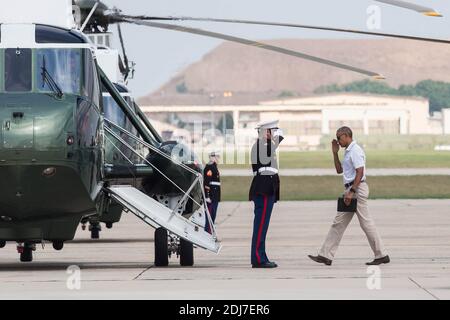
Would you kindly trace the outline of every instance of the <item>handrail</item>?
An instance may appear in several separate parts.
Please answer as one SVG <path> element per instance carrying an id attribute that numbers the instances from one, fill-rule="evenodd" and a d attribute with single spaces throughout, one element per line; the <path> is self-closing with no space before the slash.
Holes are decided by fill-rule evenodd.
<path id="1" fill-rule="evenodd" d="M 191 199 L 194 203 L 203 208 L 210 225 L 212 229 L 212 233 L 215 234 L 216 233 L 214 224 L 212 223 L 212 219 L 205 200 L 206 198 L 203 188 L 203 179 L 202 175 L 198 172 L 188 167 L 184 164 L 174 159 L 163 152 L 157 148 L 147 143 L 138 137 L 121 127 L 109 120 L 105 118 L 104 120 L 124 133 L 135 141 L 145 146 L 159 154 L 172 162 L 177 165 L 194 174 L 196 178 L 188 190 L 189 191 L 185 191 L 160 170 L 153 164 L 140 154 L 131 146 L 124 140 L 114 132 L 110 127 L 104 126 L 105 131 L 110 134 L 148 164 L 161 174 L 165 178 L 184 194 L 183 198 L 178 202 L 177 206 L 183 203 L 187 198 Z M 203 198 L 204 202 L 203 205 L 199 204 L 196 200 L 192 198 L 189 194 L 192 189 L 197 182 L 199 183 Z M 108 137 L 108 139 L 112 144 L 112 142 Z M 174 208 L 173 213 L 176 212 Z M 117 148 L 117 146 L 113 145 Z"/>
<path id="2" fill-rule="evenodd" d="M 106 131 L 129 149 L 139 157 L 147 163 L 157 171 L 165 178 L 184 194 L 187 193 L 160 170 L 157 167 L 136 151 L 125 141 L 119 136 L 115 133 L 109 128 L 108 127 L 104 127 Z M 202 207 L 202 205 L 200 204 L 194 199 L 189 195 L 187 196 L 195 203 L 199 206 Z"/>
<path id="3" fill-rule="evenodd" d="M 127 135 L 134 140 L 138 142 L 159 154 L 175 164 L 178 165 L 193 174 L 197 176 L 199 175 L 199 173 L 191 168 L 190 168 L 184 164 L 174 159 L 163 152 L 154 146 L 150 144 L 149 144 L 133 134 L 109 120 L 105 118 L 104 121 L 118 129 Z"/>

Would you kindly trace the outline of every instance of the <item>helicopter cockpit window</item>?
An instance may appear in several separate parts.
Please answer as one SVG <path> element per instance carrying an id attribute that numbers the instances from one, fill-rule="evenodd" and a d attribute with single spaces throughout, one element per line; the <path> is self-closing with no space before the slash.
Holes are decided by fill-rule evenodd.
<path id="1" fill-rule="evenodd" d="M 97 71 L 96 70 L 96 65 L 94 61 L 93 57 L 89 49 L 85 49 L 83 52 L 84 70 L 83 95 L 85 96 L 97 106 L 100 107 L 100 103 L 99 99 L 100 95 L 100 90 Z"/>
<path id="2" fill-rule="evenodd" d="M 103 95 L 103 106 L 104 114 L 105 118 L 124 129 L 137 136 L 139 136 L 137 129 L 136 129 L 128 118 L 112 97 L 108 94 Z M 122 96 L 129 105 L 132 105 L 131 97 L 127 96 Z"/>
<path id="3" fill-rule="evenodd" d="M 37 90 L 47 92 L 52 90 L 44 74 L 45 71 L 61 90 L 63 93 L 72 94 L 79 94 L 81 85 L 81 49 L 38 49 L 36 52 L 36 65 L 35 70 Z"/>
<path id="4" fill-rule="evenodd" d="M 31 49 L 22 49 L 19 48 L 15 49 L 5 49 L 5 91 L 10 92 L 26 92 L 32 90 L 32 53 Z"/>
<path id="5" fill-rule="evenodd" d="M 35 34 L 36 43 L 85 43 L 88 41 L 80 35 L 70 30 L 65 29 L 52 26 L 42 25 L 37 24 Z"/>

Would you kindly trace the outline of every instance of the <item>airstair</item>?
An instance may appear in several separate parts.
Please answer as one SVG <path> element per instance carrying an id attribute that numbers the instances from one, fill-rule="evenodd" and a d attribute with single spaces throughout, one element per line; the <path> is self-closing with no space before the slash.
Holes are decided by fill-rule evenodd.
<path id="1" fill-rule="evenodd" d="M 105 192 L 109 194 L 111 198 L 122 205 L 126 211 L 130 211 L 137 217 L 155 229 L 164 228 L 170 233 L 193 244 L 198 247 L 209 250 L 216 253 L 220 252 L 221 246 L 217 239 L 216 231 L 206 204 L 206 199 L 203 189 L 203 178 L 201 174 L 182 163 L 175 160 L 170 156 L 109 120 L 105 119 L 105 139 L 126 158 L 131 165 L 135 165 L 117 146 L 113 141 L 117 141 L 124 146 L 154 170 L 159 172 L 162 176 L 166 178 L 179 189 L 183 196 L 178 202 L 174 209 L 163 204 L 131 185 L 113 185 L 105 187 Z M 141 145 L 160 155 L 170 161 L 197 176 L 188 190 L 183 190 L 172 181 L 158 168 L 151 163 L 139 152 L 123 139 L 124 135 Z M 177 209 L 185 203 L 189 199 L 193 201 L 199 208 L 188 218 L 182 215 Z M 197 186 L 202 190 L 202 201 L 198 202 L 190 196 L 191 191 Z M 207 218 L 211 227 L 211 233 L 205 231 L 204 226 Z"/>
<path id="2" fill-rule="evenodd" d="M 191 220 L 185 218 L 181 215 L 148 196 L 146 194 L 131 186 L 112 186 L 107 189 L 113 199 L 126 208 L 144 222 L 156 229 L 162 227 L 168 230 L 179 237 L 191 242 L 197 246 L 217 253 L 221 247 L 212 234 L 204 231 L 204 227 L 199 225 Z"/>

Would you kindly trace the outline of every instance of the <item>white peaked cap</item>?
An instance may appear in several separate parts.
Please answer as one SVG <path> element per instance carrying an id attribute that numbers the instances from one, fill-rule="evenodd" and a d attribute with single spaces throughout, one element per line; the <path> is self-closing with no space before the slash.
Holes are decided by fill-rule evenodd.
<path id="1" fill-rule="evenodd" d="M 268 121 L 259 123 L 255 129 L 259 130 L 264 129 L 278 129 L 278 126 L 279 120 L 274 120 L 276 121 L 270 120 L 272 121 Z"/>
<path id="2" fill-rule="evenodd" d="M 211 157 L 215 157 L 220 156 L 220 151 L 212 151 L 207 154 Z"/>

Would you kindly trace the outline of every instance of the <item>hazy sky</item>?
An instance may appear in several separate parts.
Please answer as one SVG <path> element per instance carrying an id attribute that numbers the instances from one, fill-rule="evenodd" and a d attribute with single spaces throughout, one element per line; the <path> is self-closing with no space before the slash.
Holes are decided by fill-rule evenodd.
<path id="1" fill-rule="evenodd" d="M 158 16 L 184 16 L 247 19 L 248 20 L 262 20 L 274 22 L 285 22 L 367 30 L 368 7 L 375 4 L 381 8 L 381 32 L 445 38 L 450 38 L 450 7 L 447 0 L 415 0 L 411 2 L 432 7 L 444 15 L 444 18 L 432 18 L 407 10 L 368 0 L 215 0 L 103 0 L 107 5 L 119 7 L 126 14 L 142 14 Z M 129 86 L 136 97 L 142 96 L 157 89 L 171 78 L 221 43 L 222 41 L 189 34 L 140 26 L 125 25 L 123 31 L 129 59 L 137 63 L 135 79 L 130 81 Z M 353 37 L 340 33 L 275 27 L 253 26 L 191 22 L 184 22 L 183 25 L 190 26 L 257 40 L 280 38 L 336 38 Z M 117 31 L 113 26 L 112 31 Z"/>

